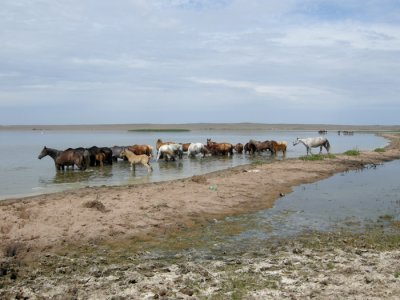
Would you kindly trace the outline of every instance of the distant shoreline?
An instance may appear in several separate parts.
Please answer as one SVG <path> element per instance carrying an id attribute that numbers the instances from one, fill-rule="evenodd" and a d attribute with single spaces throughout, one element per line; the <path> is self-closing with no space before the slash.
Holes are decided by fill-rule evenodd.
<path id="1" fill-rule="evenodd" d="M 254 123 L 190 123 L 184 124 L 93 124 L 71 125 L 0 125 L 0 131 L 87 131 L 145 131 L 165 130 L 188 131 L 223 130 L 266 130 L 270 131 L 289 130 L 295 131 L 316 130 L 321 130 L 336 131 L 341 130 L 362 131 L 366 132 L 371 131 L 375 132 L 392 131 L 400 131 L 400 125 L 345 125 L 323 124 L 276 124 Z"/>

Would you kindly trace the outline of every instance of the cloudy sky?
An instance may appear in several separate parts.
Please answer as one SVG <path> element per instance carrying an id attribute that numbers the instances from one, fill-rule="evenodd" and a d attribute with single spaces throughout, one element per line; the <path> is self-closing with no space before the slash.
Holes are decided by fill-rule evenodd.
<path id="1" fill-rule="evenodd" d="M 1 0 L 0 16 L 0 125 L 25 124 L 166 123 L 229 122 L 296 123 L 362 124 L 400 124 L 400 0 L 152 0 Z"/>

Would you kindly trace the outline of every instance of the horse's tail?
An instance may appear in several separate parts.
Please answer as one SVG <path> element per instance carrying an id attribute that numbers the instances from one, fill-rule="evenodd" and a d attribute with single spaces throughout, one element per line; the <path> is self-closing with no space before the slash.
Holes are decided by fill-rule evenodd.
<path id="1" fill-rule="evenodd" d="M 327 138 L 325 145 L 326 148 L 329 153 L 330 150 L 330 144 L 328 139 Z"/>

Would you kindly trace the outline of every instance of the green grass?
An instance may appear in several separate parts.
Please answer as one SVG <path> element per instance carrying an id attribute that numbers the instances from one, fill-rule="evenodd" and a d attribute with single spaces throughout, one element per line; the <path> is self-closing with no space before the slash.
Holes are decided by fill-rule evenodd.
<path id="1" fill-rule="evenodd" d="M 345 152 L 344 153 L 345 155 L 352 156 L 356 156 L 360 155 L 360 151 L 356 149 L 352 149 L 354 150 L 348 150 Z"/>
<path id="2" fill-rule="evenodd" d="M 308 156 L 304 156 L 298 157 L 302 160 L 307 161 L 315 161 L 327 159 L 332 159 L 336 158 L 336 156 L 332 154 L 313 154 Z"/>
<path id="3" fill-rule="evenodd" d="M 380 152 L 385 152 L 385 149 L 383 148 L 375 148 L 374 151 L 377 152 L 382 153 Z"/>
<path id="4" fill-rule="evenodd" d="M 147 129 L 131 129 L 127 131 L 132 132 L 189 132 L 190 130 L 191 129 L 186 129 L 168 128 L 149 128 Z"/>

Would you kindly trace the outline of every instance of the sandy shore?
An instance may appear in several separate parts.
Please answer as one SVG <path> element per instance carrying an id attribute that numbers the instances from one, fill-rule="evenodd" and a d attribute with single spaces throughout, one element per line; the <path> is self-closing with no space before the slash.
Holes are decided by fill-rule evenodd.
<path id="1" fill-rule="evenodd" d="M 219 218 L 229 215 L 260 210 L 270 207 L 280 195 L 289 193 L 293 187 L 300 184 L 314 182 L 328 177 L 336 173 L 361 168 L 366 165 L 380 163 L 400 158 L 400 136 L 387 134 L 386 136 L 391 142 L 384 152 L 365 151 L 358 156 L 337 155 L 333 158 L 316 161 L 307 161 L 299 159 L 286 159 L 279 161 L 242 166 L 201 176 L 195 176 L 187 179 L 164 182 L 130 186 L 85 188 L 77 190 L 4 201 L 0 205 L 0 228 L 1 250 L 0 258 L 3 265 L 10 262 L 10 258 L 25 261 L 38 261 L 72 245 L 96 245 L 106 242 L 130 240 L 155 236 L 172 232 L 180 228 L 186 228 L 210 219 Z M 0 266 L 0 272 L 10 274 L 12 269 Z M 399 254 L 387 254 L 395 259 Z M 254 297 L 266 295 L 255 293 Z M 141 294 L 134 294 L 143 296 L 144 286 Z M 16 292 L 11 288 L 11 294 Z M 90 297 L 86 294 L 85 299 Z"/>

